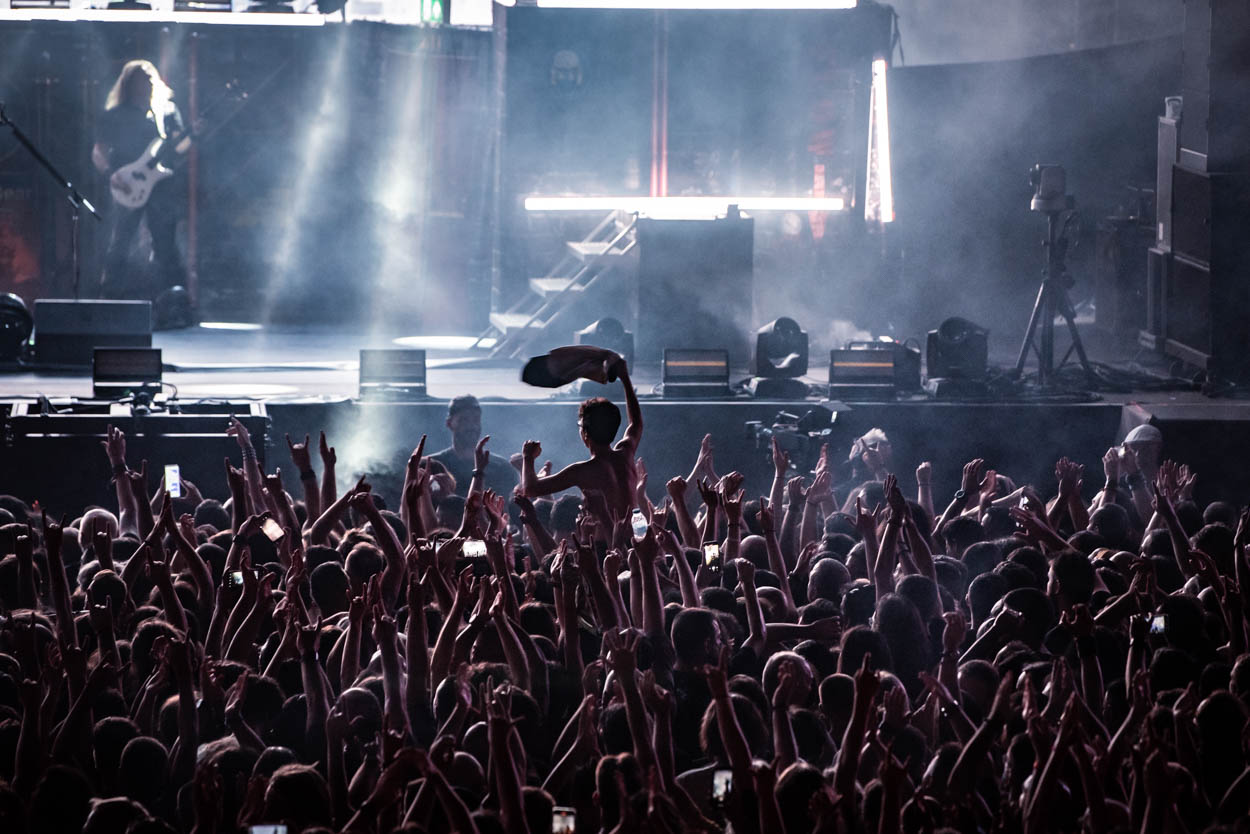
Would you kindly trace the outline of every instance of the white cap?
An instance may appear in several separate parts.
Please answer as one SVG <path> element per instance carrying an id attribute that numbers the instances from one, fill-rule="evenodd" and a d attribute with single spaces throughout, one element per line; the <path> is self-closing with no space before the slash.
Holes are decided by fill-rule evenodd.
<path id="1" fill-rule="evenodd" d="M 1161 444 L 1163 439 L 1160 430 L 1152 425 L 1144 424 L 1138 426 L 1128 433 L 1124 441 L 1125 444 L 1139 444 L 1154 443 Z"/>

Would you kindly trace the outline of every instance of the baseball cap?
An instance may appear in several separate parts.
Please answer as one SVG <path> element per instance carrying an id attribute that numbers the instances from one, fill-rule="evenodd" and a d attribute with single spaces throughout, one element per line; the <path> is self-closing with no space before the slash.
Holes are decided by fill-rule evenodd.
<path id="1" fill-rule="evenodd" d="M 1152 425 L 1146 424 L 1138 426 L 1128 433 L 1123 443 L 1129 444 L 1162 443 L 1163 438 L 1159 429 Z"/>

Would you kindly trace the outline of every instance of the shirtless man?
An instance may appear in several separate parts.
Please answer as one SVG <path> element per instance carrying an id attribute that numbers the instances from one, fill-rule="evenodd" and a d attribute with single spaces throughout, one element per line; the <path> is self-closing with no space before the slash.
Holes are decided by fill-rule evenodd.
<path id="1" fill-rule="evenodd" d="M 611 513 L 618 519 L 627 518 L 634 505 L 637 480 L 634 458 L 642 435 L 643 421 L 639 403 L 623 358 L 618 360 L 614 368 L 624 387 L 629 422 L 621 440 L 612 445 L 621 421 L 620 409 L 608 399 L 599 397 L 586 400 L 580 405 L 578 421 L 582 440 L 590 452 L 590 459 L 569 465 L 551 476 L 539 477 L 535 471 L 535 460 L 542 452 L 540 443 L 532 439 L 524 444 L 521 490 L 527 497 L 535 498 L 577 487 L 585 494 L 587 490 L 601 492 Z"/>

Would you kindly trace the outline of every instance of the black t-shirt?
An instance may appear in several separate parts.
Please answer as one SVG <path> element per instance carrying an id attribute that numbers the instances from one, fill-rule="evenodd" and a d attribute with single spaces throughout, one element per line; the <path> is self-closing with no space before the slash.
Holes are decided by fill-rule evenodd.
<path id="1" fill-rule="evenodd" d="M 155 119 L 149 111 L 123 104 L 111 110 L 104 111 L 97 122 L 96 141 L 109 149 L 109 168 L 114 169 L 132 163 L 140 157 L 152 141 L 160 136 Z M 176 107 L 172 105 L 163 118 L 166 137 L 182 131 L 183 123 Z"/>
<path id="2" fill-rule="evenodd" d="M 492 454 L 485 471 L 484 486 L 511 500 L 513 488 L 519 483 L 519 476 L 516 470 L 507 462 Z M 458 456 L 452 446 L 429 456 L 434 460 L 444 465 L 456 480 L 457 495 L 466 496 L 471 482 L 474 465 L 472 458 L 467 460 Z"/>

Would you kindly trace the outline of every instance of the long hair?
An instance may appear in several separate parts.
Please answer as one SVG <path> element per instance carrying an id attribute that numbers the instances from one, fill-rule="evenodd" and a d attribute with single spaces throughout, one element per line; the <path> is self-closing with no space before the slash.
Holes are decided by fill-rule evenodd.
<path id="1" fill-rule="evenodd" d="M 112 110 L 123 104 L 127 87 L 132 77 L 137 73 L 144 73 L 150 81 L 152 91 L 147 110 L 152 115 L 160 137 L 165 138 L 164 118 L 172 109 L 173 91 L 163 80 L 154 64 L 147 60 L 137 59 L 126 62 L 106 98 L 105 110 Z"/>

